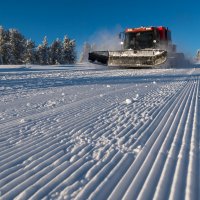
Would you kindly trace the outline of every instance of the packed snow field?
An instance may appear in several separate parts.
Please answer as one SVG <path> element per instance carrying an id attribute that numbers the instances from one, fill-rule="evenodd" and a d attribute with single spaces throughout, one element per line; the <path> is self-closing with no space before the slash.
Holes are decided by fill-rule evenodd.
<path id="1" fill-rule="evenodd" d="M 199 90 L 200 68 L 178 69 L 146 69 L 142 70 L 126 69 L 113 69 L 90 65 L 86 66 L 63 67 L 29 66 L 0 66 L 0 199 L 6 200 L 17 199 L 97 199 L 101 200 L 106 199 L 114 200 L 129 199 L 163 199 L 200 199 L 200 130 L 199 111 L 200 95 Z"/>

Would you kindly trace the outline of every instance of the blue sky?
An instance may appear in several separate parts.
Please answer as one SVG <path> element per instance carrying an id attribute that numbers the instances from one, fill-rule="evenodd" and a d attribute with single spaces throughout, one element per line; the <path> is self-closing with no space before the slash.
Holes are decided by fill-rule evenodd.
<path id="1" fill-rule="evenodd" d="M 30 0 L 2 0 L 0 4 L 0 25 L 7 29 L 10 28 L 16 28 L 28 38 L 33 39 L 38 45 L 46 34 L 50 44 L 54 38 L 62 38 L 66 34 L 71 38 L 76 39 L 79 52 L 84 41 L 89 41 L 94 34 L 105 30 L 108 32 L 121 31 L 127 27 L 150 26 L 159 26 L 161 25 L 169 27 L 172 32 L 172 39 L 177 45 L 179 50 L 184 51 L 192 56 L 200 46 L 200 1 L 198 0 L 149 0 L 128 0 L 124 1 L 110 0 Z"/>

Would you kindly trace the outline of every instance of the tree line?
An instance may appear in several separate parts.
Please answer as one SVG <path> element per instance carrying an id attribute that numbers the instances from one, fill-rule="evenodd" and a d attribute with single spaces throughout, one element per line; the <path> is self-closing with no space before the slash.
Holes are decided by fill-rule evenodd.
<path id="1" fill-rule="evenodd" d="M 54 40 L 50 46 L 48 43 L 46 35 L 40 45 L 36 46 L 35 42 L 30 39 L 26 39 L 18 30 L 14 29 L 5 30 L 1 25 L 0 28 L 0 64 L 36 64 L 45 65 L 68 64 L 72 64 L 76 62 L 77 57 L 75 47 L 76 49 L 76 44 L 75 40 L 72 40 L 65 35 L 63 41 L 59 39 Z"/>

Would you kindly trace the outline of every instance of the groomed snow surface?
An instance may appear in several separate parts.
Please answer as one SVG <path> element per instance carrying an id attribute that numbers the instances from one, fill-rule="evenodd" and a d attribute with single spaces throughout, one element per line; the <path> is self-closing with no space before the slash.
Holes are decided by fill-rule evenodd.
<path id="1" fill-rule="evenodd" d="M 200 200 L 200 117 L 199 113 L 200 93 L 200 68 L 170 69 L 112 69 L 98 66 L 81 65 L 68 67 L 24 66 L 0 66 L 0 199 L 4 200 L 43 199 L 85 199 L 104 200 L 139 199 L 143 200 L 156 199 L 163 200 L 167 199 L 178 200 L 188 199 L 195 200 Z"/>

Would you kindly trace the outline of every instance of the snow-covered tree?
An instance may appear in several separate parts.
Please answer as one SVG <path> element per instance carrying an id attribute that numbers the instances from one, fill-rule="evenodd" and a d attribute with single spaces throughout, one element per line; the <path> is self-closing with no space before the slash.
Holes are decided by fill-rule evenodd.
<path id="1" fill-rule="evenodd" d="M 74 64 L 76 61 L 76 54 L 75 47 L 76 49 L 76 44 L 75 40 L 71 40 L 70 43 L 69 47 L 70 49 L 70 55 L 69 60 L 69 64 Z"/>
<path id="2" fill-rule="evenodd" d="M 8 45 L 10 49 L 10 53 L 12 54 L 9 59 L 9 64 L 22 64 L 23 62 L 23 57 L 25 49 L 26 40 L 24 36 L 19 32 L 15 29 L 10 29 L 9 32 L 9 43 Z"/>
<path id="3" fill-rule="evenodd" d="M 74 40 L 70 40 L 66 35 L 62 43 L 59 39 L 54 41 L 50 47 L 48 46 L 47 37 L 45 36 L 41 44 L 36 47 L 34 42 L 31 40 L 27 40 L 20 32 L 15 29 L 6 30 L 0 25 L 0 64 L 21 64 L 25 63 L 30 64 L 35 64 L 35 63 L 44 65 L 51 64 L 70 64 L 75 63 L 76 59 L 76 54 L 75 50 L 76 44 Z"/>
<path id="4" fill-rule="evenodd" d="M 16 61 L 15 57 L 14 56 L 13 50 L 11 45 L 8 41 L 5 45 L 5 51 L 4 60 L 4 64 L 17 64 Z"/>
<path id="5" fill-rule="evenodd" d="M 38 64 L 46 65 L 49 64 L 49 49 L 46 35 L 43 40 L 42 44 L 37 47 L 37 60 Z"/>
<path id="6" fill-rule="evenodd" d="M 50 64 L 62 64 L 63 62 L 62 47 L 62 42 L 58 39 L 57 39 L 54 41 L 53 42 L 50 48 Z"/>
<path id="7" fill-rule="evenodd" d="M 36 57 L 35 44 L 30 38 L 28 41 L 27 39 L 25 46 L 25 50 L 24 55 L 23 62 L 27 64 L 35 64 L 36 62 Z"/>
<path id="8" fill-rule="evenodd" d="M 0 27 L 0 64 L 7 64 L 6 56 L 7 52 L 7 45 L 6 45 L 8 41 L 8 32 L 5 30 L 4 29 L 1 25 Z"/>
<path id="9" fill-rule="evenodd" d="M 63 60 L 64 64 L 68 64 L 69 56 L 70 53 L 68 52 L 70 51 L 69 46 L 70 40 L 66 35 L 63 40 Z"/>
<path id="10" fill-rule="evenodd" d="M 43 45 L 39 44 L 36 49 L 36 62 L 37 64 L 41 64 L 43 61 L 43 55 L 42 50 L 42 46 Z"/>
<path id="11" fill-rule="evenodd" d="M 80 58 L 80 62 L 87 62 L 88 60 L 88 55 L 91 50 L 91 45 L 89 43 L 85 42 L 83 46 L 83 48 Z"/>
<path id="12" fill-rule="evenodd" d="M 63 40 L 63 63 L 66 64 L 72 64 L 76 62 L 76 53 L 75 49 L 76 45 L 75 40 L 70 40 L 66 35 Z"/>

